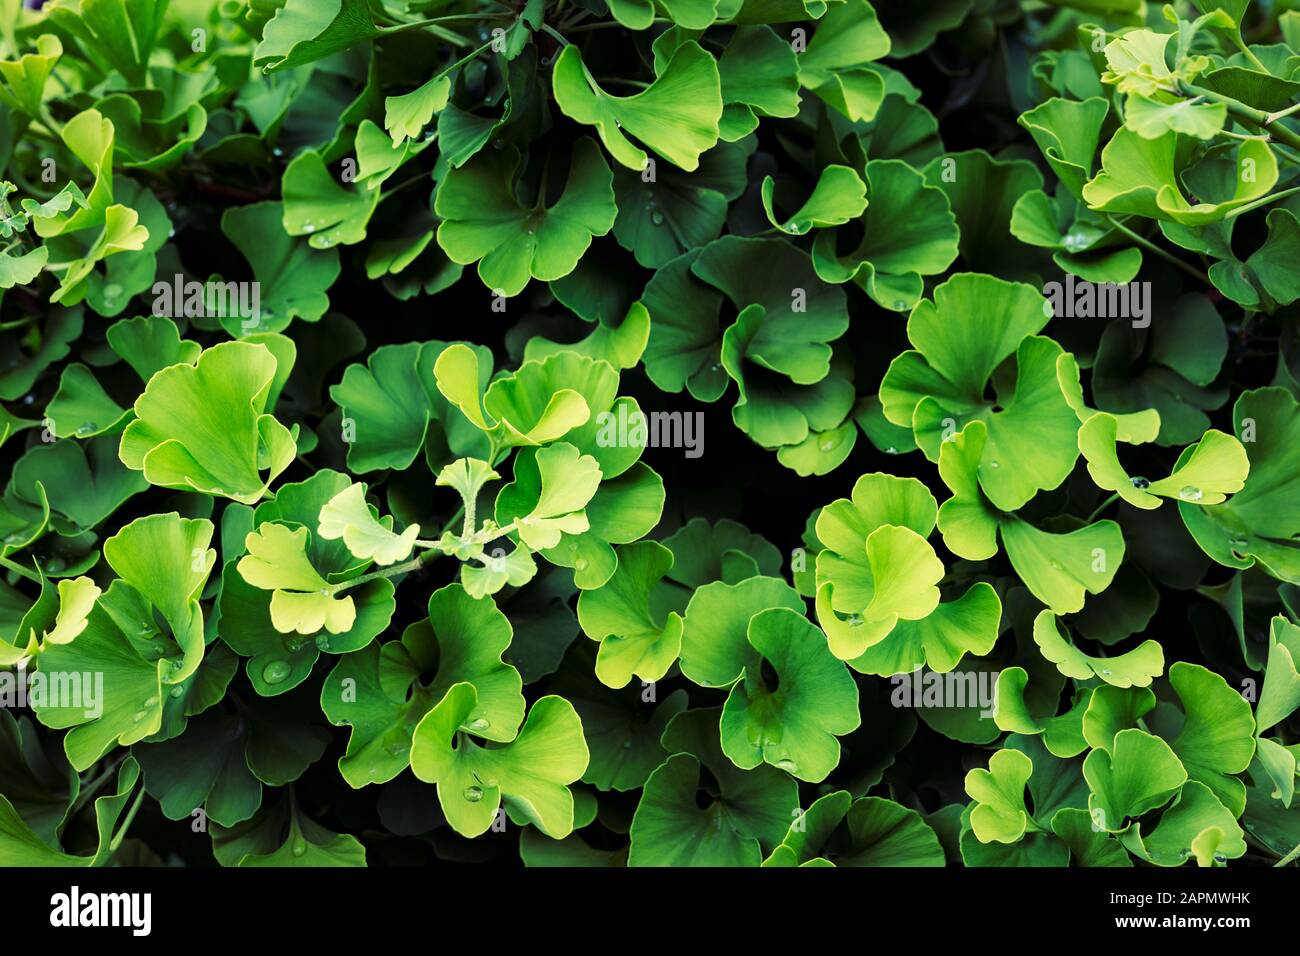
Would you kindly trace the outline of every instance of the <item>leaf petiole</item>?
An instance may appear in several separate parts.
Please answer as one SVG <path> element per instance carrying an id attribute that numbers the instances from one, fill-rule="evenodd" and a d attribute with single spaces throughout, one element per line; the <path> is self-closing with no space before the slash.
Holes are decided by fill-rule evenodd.
<path id="1" fill-rule="evenodd" d="M 1207 274 L 1184 261 L 1126 226 L 1113 217 L 1108 215 L 1107 219 L 1111 226 L 1147 250 L 1172 264 L 1207 285 L 1211 284 Z"/>
<path id="2" fill-rule="evenodd" d="M 8 558 L 0 557 L 0 565 L 13 572 L 35 583 L 41 583 L 41 577 Z"/>

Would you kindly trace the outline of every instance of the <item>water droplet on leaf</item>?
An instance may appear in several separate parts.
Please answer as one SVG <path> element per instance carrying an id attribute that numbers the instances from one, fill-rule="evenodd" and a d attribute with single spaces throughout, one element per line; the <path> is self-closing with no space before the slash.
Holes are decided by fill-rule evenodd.
<path id="1" fill-rule="evenodd" d="M 469 786 L 463 792 L 463 798 L 467 801 L 473 803 L 479 802 L 483 796 L 483 790 L 476 786 Z"/>
<path id="2" fill-rule="evenodd" d="M 262 675 L 264 682 L 268 684 L 277 684 L 282 682 L 289 677 L 291 669 L 289 664 L 283 661 L 275 661 L 265 666 L 263 670 Z"/>
<path id="3" fill-rule="evenodd" d="M 1203 493 L 1198 487 L 1188 485 L 1180 489 L 1179 496 L 1184 500 L 1193 502 L 1201 500 Z"/>

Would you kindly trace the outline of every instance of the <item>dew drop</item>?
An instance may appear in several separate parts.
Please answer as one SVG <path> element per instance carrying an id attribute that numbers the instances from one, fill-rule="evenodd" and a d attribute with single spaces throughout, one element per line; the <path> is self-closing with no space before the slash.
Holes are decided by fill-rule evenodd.
<path id="1" fill-rule="evenodd" d="M 1203 493 L 1198 487 L 1189 485 L 1180 489 L 1179 496 L 1184 500 L 1193 502 L 1201 500 Z"/>
<path id="2" fill-rule="evenodd" d="M 792 774 L 796 772 L 797 766 L 794 761 L 788 758 L 782 758 L 774 764 L 776 768 Z"/>
<path id="3" fill-rule="evenodd" d="M 1110 669 L 1103 669 L 1102 674 L 1105 676 L 1111 676 L 1114 672 Z"/>
<path id="4" fill-rule="evenodd" d="M 902 311 L 906 309 L 906 305 L 905 301 L 901 300 L 895 300 L 894 305 L 894 309 L 897 311 Z"/>
<path id="5" fill-rule="evenodd" d="M 291 851 L 295 857 L 300 857 L 304 855 L 307 849 L 306 843 L 302 838 L 297 838 L 293 843 Z"/>
<path id="6" fill-rule="evenodd" d="M 1072 252 L 1079 251 L 1086 248 L 1089 244 L 1089 239 L 1084 235 L 1077 233 L 1069 233 L 1063 238 L 1063 243 L 1066 249 Z"/>
<path id="7" fill-rule="evenodd" d="M 577 571 L 584 571 L 588 566 L 589 562 L 584 558 L 579 558 L 575 561 L 574 568 Z"/>
<path id="8" fill-rule="evenodd" d="M 625 740 L 622 744 L 622 748 L 626 750 L 630 750 L 633 746 L 631 740 Z"/>
<path id="9" fill-rule="evenodd" d="M 281 661 L 273 661 L 265 666 L 262 673 L 262 677 L 265 683 L 270 684 L 277 684 L 282 682 L 289 677 L 291 669 L 288 663 Z"/>
<path id="10" fill-rule="evenodd" d="M 1235 550 L 1244 551 L 1247 547 L 1249 543 L 1248 539 L 1243 536 L 1229 538 L 1228 545 Z"/>
<path id="11" fill-rule="evenodd" d="M 894 455 L 899 454 L 897 450 L 894 446 L 890 446 L 883 450 L 887 454 Z"/>
<path id="12" fill-rule="evenodd" d="M 652 213 L 651 218 L 652 223 L 657 226 L 662 225 L 664 221 L 664 217 L 662 213 L 657 210 Z"/>
<path id="13" fill-rule="evenodd" d="M 184 693 L 184 688 L 180 685 L 174 685 L 169 692 L 169 696 L 174 699 L 179 699 Z"/>
<path id="14" fill-rule="evenodd" d="M 991 460 L 989 464 L 992 469 L 996 469 L 1000 468 L 1000 463 L 995 460 Z"/>
<path id="15" fill-rule="evenodd" d="M 143 702 L 143 707 L 148 708 L 152 707 L 159 702 L 159 697 L 156 695 L 152 695 Z"/>
<path id="16" fill-rule="evenodd" d="M 1150 486 L 1150 481 L 1142 477 L 1132 477 L 1130 480 L 1133 487 L 1140 490 L 1144 490 Z"/>
<path id="17" fill-rule="evenodd" d="M 488 719 L 480 717 L 473 720 L 469 725 L 472 730 L 481 731 L 488 729 L 490 726 L 490 722 Z"/>
<path id="18" fill-rule="evenodd" d="M 328 636 L 324 635 L 316 636 L 315 644 L 318 649 L 324 652 L 328 652 L 330 649 L 330 640 Z"/>
<path id="19" fill-rule="evenodd" d="M 834 440 L 829 438 L 822 441 L 819 446 L 820 450 L 824 452 L 830 452 L 835 448 L 835 444 Z"/>
<path id="20" fill-rule="evenodd" d="M 109 283 L 104 288 L 103 292 L 106 299 L 115 300 L 123 294 L 123 288 L 120 284 L 114 283 Z"/>
<path id="21" fill-rule="evenodd" d="M 465 788 L 462 795 L 465 800 L 472 803 L 479 802 L 483 796 L 483 790 L 475 785 Z"/>
<path id="22" fill-rule="evenodd" d="M 148 713 L 144 710 L 140 710 L 135 713 L 132 718 L 133 722 L 137 723 L 143 720 Z"/>
<path id="23" fill-rule="evenodd" d="M 83 423 L 77 427 L 76 432 L 77 435 L 88 435 L 94 432 L 99 428 L 96 422 L 89 421 Z"/>

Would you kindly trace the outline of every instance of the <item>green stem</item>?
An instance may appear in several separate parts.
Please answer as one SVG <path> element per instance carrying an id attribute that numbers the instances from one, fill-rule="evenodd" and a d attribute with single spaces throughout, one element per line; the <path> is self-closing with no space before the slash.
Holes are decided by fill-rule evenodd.
<path id="1" fill-rule="evenodd" d="M 432 184 L 431 172 L 424 171 L 402 182 L 390 189 L 384 191 L 380 201 L 390 198 L 408 187 L 423 181 Z"/>
<path id="2" fill-rule="evenodd" d="M 58 121 L 54 119 L 47 106 L 42 105 L 40 109 L 40 120 L 62 139 L 63 126 Z"/>
<path id="3" fill-rule="evenodd" d="M 465 506 L 462 500 L 462 503 L 447 521 L 441 530 L 439 536 L 448 532 L 461 518 L 465 511 Z M 416 544 L 425 547 L 436 547 L 439 543 L 435 540 L 427 540 L 417 539 Z"/>
<path id="4" fill-rule="evenodd" d="M 428 559 L 439 556 L 442 552 L 430 550 L 411 560 L 353 578 L 330 586 L 327 591 L 331 596 L 351 589 L 374 580 L 396 576 L 420 569 Z"/>
<path id="5" fill-rule="evenodd" d="M 369 582 L 383 578 L 388 578 L 418 570 L 427 562 L 443 555 L 442 551 L 436 548 L 437 541 L 420 540 L 416 542 L 431 549 L 408 561 L 359 576 L 330 586 L 326 593 L 332 596 Z M 481 544 L 487 544 L 514 531 L 516 527 L 515 523 L 470 535 L 469 530 L 473 526 L 467 522 L 463 536 L 468 540 Z M 465 508 L 467 520 L 473 516 L 472 510 Z M 456 520 L 454 515 L 451 524 Z"/>
<path id="6" fill-rule="evenodd" d="M 1285 856 L 1274 865 L 1278 867 L 1286 866 L 1290 864 L 1300 857 L 1300 845 L 1297 845 Z"/>
<path id="7" fill-rule="evenodd" d="M 1276 142 L 1270 142 L 1271 147 L 1281 156 L 1291 163 L 1296 165 L 1300 165 L 1300 155 L 1285 147 L 1281 144 Z"/>
<path id="8" fill-rule="evenodd" d="M 107 781 L 111 779 L 117 771 L 120 763 L 123 758 L 119 758 L 111 762 L 107 768 L 82 787 L 80 792 L 69 813 L 69 817 L 78 812 L 88 803 Z"/>
<path id="9" fill-rule="evenodd" d="M 621 77 L 600 77 L 597 81 L 603 85 L 608 84 L 621 84 L 635 87 L 643 89 L 647 89 L 653 84 L 643 81 Z"/>
<path id="10" fill-rule="evenodd" d="M 463 502 L 448 520 L 443 529 L 443 533 L 451 529 L 451 528 L 461 516 L 464 512 L 465 508 Z"/>
<path id="11" fill-rule="evenodd" d="M 571 45 L 569 41 L 553 27 L 548 24 L 542 23 L 542 31 L 553 37 L 563 46 Z"/>
<path id="12" fill-rule="evenodd" d="M 1208 89 L 1189 84 L 1183 84 L 1182 90 L 1186 95 L 1202 97 L 1208 101 L 1224 105 L 1230 114 L 1247 125 L 1266 130 L 1273 138 L 1294 148 L 1300 148 L 1300 135 L 1273 119 L 1273 115 L 1249 106 L 1233 98 Z"/>
<path id="13" fill-rule="evenodd" d="M 125 837 L 142 803 L 146 792 L 143 786 L 141 786 L 135 799 L 124 820 L 109 844 L 110 855 L 117 851 Z"/>
<path id="14" fill-rule="evenodd" d="M 6 558 L 0 558 L 0 565 L 13 572 L 33 582 L 40 584 L 43 581 L 39 575 Z"/>
<path id="15" fill-rule="evenodd" d="M 1210 281 L 1206 273 L 1196 268 L 1127 227 L 1112 216 L 1107 216 L 1108 220 L 1113 227 L 1141 246 L 1159 257 L 1164 259 L 1208 286 Z"/>
<path id="16" fill-rule="evenodd" d="M 1269 121 L 1272 122 L 1300 111 L 1300 103 L 1296 103 L 1286 109 L 1276 112 L 1268 114 Z"/>
<path id="17" fill-rule="evenodd" d="M 1118 493 L 1114 493 L 1103 501 L 1089 516 L 1086 523 L 1090 524 L 1097 519 L 1100 514 L 1119 499 Z"/>
<path id="18" fill-rule="evenodd" d="M 476 524 L 476 495 L 471 495 L 463 500 L 462 508 L 463 514 L 462 537 L 467 537 L 473 534 Z"/>
<path id="19" fill-rule="evenodd" d="M 1265 142 L 1271 142 L 1268 133 L 1252 134 L 1239 133 L 1225 129 L 1220 131 L 1220 135 L 1226 136 L 1233 139 L 1244 141 L 1255 140 Z"/>
<path id="20" fill-rule="evenodd" d="M 491 47 L 494 41 L 489 40 L 460 59 L 446 67 L 428 82 L 446 76 L 454 70 L 463 65 L 471 61 Z"/>
<path id="21" fill-rule="evenodd" d="M 1300 191 L 1300 187 L 1292 187 L 1271 194 L 1231 210 L 1225 215 L 1225 219 L 1230 219 L 1265 205 L 1270 204 Z"/>
<path id="22" fill-rule="evenodd" d="M 1268 68 L 1262 63 L 1245 42 L 1239 28 L 1232 33 L 1232 39 L 1237 48 L 1241 51 L 1257 70 L 1266 74 L 1270 74 Z"/>
<path id="23" fill-rule="evenodd" d="M 416 21 L 384 29 L 385 36 L 417 29 L 428 29 L 437 36 L 456 46 L 465 47 L 471 45 L 471 41 L 457 33 L 442 28 L 441 24 L 458 22 L 490 20 L 515 19 L 513 14 L 459 14 Z"/>

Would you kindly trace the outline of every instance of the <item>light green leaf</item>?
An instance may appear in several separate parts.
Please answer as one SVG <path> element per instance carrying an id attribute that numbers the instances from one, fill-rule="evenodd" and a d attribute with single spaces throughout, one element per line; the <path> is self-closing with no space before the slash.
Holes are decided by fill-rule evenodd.
<path id="1" fill-rule="evenodd" d="M 371 559 L 380 565 L 389 565 L 407 558 L 413 549 L 420 529 L 418 524 L 412 524 L 399 535 L 391 530 L 392 518 L 386 518 L 387 524 L 378 520 L 365 499 L 365 485 L 354 483 L 333 497 L 321 510 L 318 530 L 321 537 L 330 540 L 342 539 L 352 553 L 359 558 Z"/>

